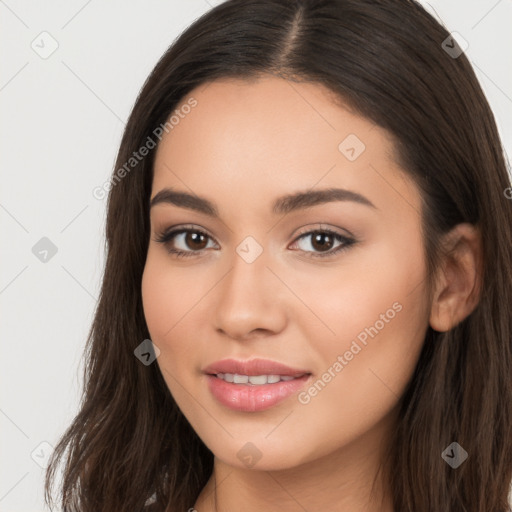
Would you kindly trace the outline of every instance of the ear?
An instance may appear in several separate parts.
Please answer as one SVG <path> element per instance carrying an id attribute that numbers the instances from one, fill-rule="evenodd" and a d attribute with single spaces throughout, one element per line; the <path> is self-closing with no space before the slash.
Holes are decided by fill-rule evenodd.
<path id="1" fill-rule="evenodd" d="M 477 227 L 468 223 L 458 225 L 443 237 L 443 250 L 434 289 L 429 322 L 432 329 L 441 332 L 448 331 L 464 320 L 476 307 L 479 301 L 482 286 L 483 260 L 481 233 Z"/>

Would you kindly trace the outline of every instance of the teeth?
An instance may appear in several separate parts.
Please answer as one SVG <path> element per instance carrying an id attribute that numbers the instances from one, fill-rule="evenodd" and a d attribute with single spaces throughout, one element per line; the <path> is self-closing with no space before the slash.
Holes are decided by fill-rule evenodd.
<path id="1" fill-rule="evenodd" d="M 251 384 L 258 385 L 266 384 L 268 382 L 267 377 L 266 375 L 262 375 L 258 376 L 249 376 L 249 378 L 248 379 Z"/>
<path id="2" fill-rule="evenodd" d="M 294 379 L 295 377 L 290 376 L 268 375 L 249 376 L 245 375 L 225 373 L 219 373 L 215 376 L 230 383 L 241 384 L 258 385 L 271 384 L 276 383 L 280 381 L 289 381 Z"/>

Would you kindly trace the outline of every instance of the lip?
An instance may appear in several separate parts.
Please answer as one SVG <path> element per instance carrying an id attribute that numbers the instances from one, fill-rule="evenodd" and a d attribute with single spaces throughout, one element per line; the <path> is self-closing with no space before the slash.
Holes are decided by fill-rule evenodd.
<path id="1" fill-rule="evenodd" d="M 251 360 L 246 361 L 231 359 L 226 359 L 215 362 L 203 369 L 204 373 L 211 375 L 219 373 L 236 373 L 240 375 L 256 376 L 259 375 L 277 375 L 297 377 L 302 375 L 312 373 L 307 370 L 292 368 L 283 364 L 269 360 L 256 358 Z"/>
<path id="2" fill-rule="evenodd" d="M 243 361 L 227 359 L 208 365 L 203 371 L 206 375 L 208 388 L 212 395 L 219 403 L 232 410 L 244 412 L 254 412 L 266 410 L 283 401 L 303 388 L 312 375 L 306 370 L 292 368 L 273 361 L 261 359 L 255 359 L 248 361 Z M 251 376 L 262 375 L 277 375 L 295 377 L 292 381 L 280 381 L 276 383 L 253 386 L 254 385 L 229 383 L 220 378 L 216 377 L 216 373 L 231 373 Z"/>

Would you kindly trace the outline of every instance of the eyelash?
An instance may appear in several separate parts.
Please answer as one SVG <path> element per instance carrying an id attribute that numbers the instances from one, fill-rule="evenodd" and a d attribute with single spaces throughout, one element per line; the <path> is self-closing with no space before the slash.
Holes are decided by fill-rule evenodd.
<path id="1" fill-rule="evenodd" d="M 346 250 L 356 242 L 356 240 L 343 235 L 335 231 L 328 229 L 317 229 L 302 233 L 295 239 L 293 243 L 306 236 L 320 233 L 331 235 L 337 240 L 343 242 L 343 244 L 334 249 L 321 253 L 317 253 L 309 251 L 304 251 L 310 254 L 312 258 L 322 258 L 332 256 Z M 203 231 L 192 226 L 184 226 L 159 233 L 155 240 L 158 243 L 166 245 L 178 234 L 193 232 L 203 235 L 211 239 L 209 235 Z M 176 258 L 191 257 L 197 256 L 207 249 L 198 250 L 184 251 L 171 248 L 167 246 L 167 251 Z"/>

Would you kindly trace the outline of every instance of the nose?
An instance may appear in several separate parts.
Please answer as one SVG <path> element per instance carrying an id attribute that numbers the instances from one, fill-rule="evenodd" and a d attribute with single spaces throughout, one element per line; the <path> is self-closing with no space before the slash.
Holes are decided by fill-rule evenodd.
<path id="1" fill-rule="evenodd" d="M 236 253 L 233 258 L 232 268 L 222 280 L 217 289 L 215 315 L 216 330 L 228 337 L 239 341 L 243 341 L 277 334 L 285 328 L 287 322 L 286 307 L 286 288 L 267 265 L 268 263 L 265 250 L 256 260 L 249 263 Z"/>

